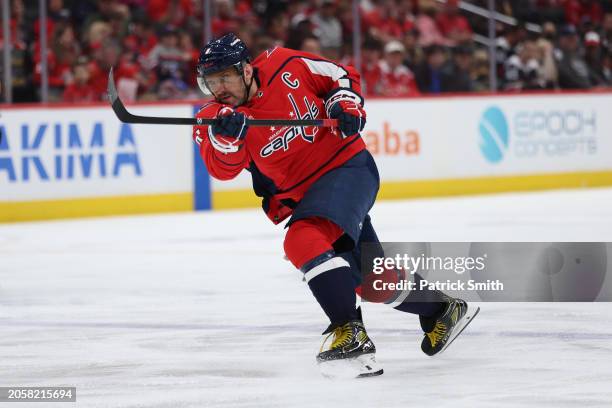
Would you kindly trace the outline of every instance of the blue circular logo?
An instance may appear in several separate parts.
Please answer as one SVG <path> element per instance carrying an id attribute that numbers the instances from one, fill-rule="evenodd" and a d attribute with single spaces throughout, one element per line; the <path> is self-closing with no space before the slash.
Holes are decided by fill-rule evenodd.
<path id="1" fill-rule="evenodd" d="M 495 163 L 500 162 L 508 148 L 509 142 L 509 131 L 507 121 L 502 111 L 497 107 L 494 106 L 487 109 L 483 114 L 479 123 L 479 146 L 482 153 L 489 162 Z"/>

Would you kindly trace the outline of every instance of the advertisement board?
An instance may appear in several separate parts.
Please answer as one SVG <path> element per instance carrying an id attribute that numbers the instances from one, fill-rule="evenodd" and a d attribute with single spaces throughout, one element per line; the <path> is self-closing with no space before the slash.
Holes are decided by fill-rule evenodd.
<path id="1" fill-rule="evenodd" d="M 84 209 L 72 208 L 71 213 L 86 215 L 99 209 L 103 212 L 111 197 L 115 203 L 132 201 L 133 207 L 141 196 L 142 202 L 135 205 L 143 210 L 167 210 L 192 209 L 184 204 L 193 191 L 193 161 L 191 131 L 189 127 L 132 125 L 121 123 L 108 107 L 89 107 L 73 109 L 62 108 L 28 109 L 4 109 L 0 118 L 0 206 L 0 220 L 11 220 L 53 216 L 53 206 L 68 208 L 75 199 Z M 149 106 L 134 108 L 140 114 L 163 116 L 187 116 L 192 113 L 189 105 Z M 38 203 L 38 208 L 30 207 L 30 203 Z"/>
<path id="2" fill-rule="evenodd" d="M 435 97 L 404 99 L 369 99 L 366 104 L 368 120 L 362 136 L 377 163 L 381 177 L 380 198 L 402 198 L 593 186 L 612 185 L 612 116 L 608 112 L 612 102 L 612 93 L 547 94 Z M 77 216 L 252 207 L 260 206 L 260 199 L 252 192 L 250 174 L 245 171 L 232 181 L 220 181 L 210 178 L 191 137 L 192 129 L 188 126 L 133 125 L 121 123 L 106 105 L 85 107 L 53 107 L 1 109 L 0 126 L 0 222 Z M 185 102 L 179 104 L 137 105 L 129 108 L 133 113 L 150 116 L 192 116 L 200 105 Z"/>

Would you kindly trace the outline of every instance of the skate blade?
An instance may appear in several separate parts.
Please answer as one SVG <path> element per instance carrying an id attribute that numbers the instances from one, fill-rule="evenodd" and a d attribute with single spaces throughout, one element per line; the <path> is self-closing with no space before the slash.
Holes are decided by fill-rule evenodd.
<path id="1" fill-rule="evenodd" d="M 480 307 L 475 307 L 468 304 L 468 309 L 466 313 L 454 328 L 447 342 L 443 348 L 437 353 L 431 357 L 439 355 L 452 344 L 452 343 L 465 329 L 472 321 L 480 311 Z"/>
<path id="2" fill-rule="evenodd" d="M 352 358 L 324 361 L 318 363 L 322 375 L 327 378 L 334 379 L 349 379 L 379 376 L 385 371 L 376 363 L 374 353 L 369 353 Z"/>

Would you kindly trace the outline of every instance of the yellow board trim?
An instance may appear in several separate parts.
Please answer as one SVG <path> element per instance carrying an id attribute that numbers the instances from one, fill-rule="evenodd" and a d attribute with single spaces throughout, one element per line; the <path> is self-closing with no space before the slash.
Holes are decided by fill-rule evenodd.
<path id="1" fill-rule="evenodd" d="M 230 190 L 212 191 L 211 194 L 212 209 L 226 209 L 249 208 L 257 207 L 261 206 L 261 198 L 255 195 L 252 189 L 242 189 L 238 190 Z"/>
<path id="2" fill-rule="evenodd" d="M 601 171 L 512 176 L 485 177 L 454 179 L 382 182 L 378 198 L 383 199 L 399 199 L 492 193 L 569 188 L 612 186 L 612 171 Z M 0 202 L 0 222 L 13 222 L 82 217 L 189 211 L 193 210 L 193 193 L 185 193 L 102 197 L 91 198 L 18 202 Z M 213 209 L 253 208 L 261 206 L 261 199 L 254 194 L 250 188 L 241 190 L 213 191 L 211 195 Z"/>
<path id="3" fill-rule="evenodd" d="M 529 175 L 506 176 L 457 179 L 430 180 L 399 182 L 388 182 L 382 183 L 378 198 L 387 199 L 413 198 L 495 193 L 518 191 L 527 191 L 570 188 L 595 187 L 608 186 L 612 185 L 612 171 L 604 171 L 600 172 L 584 172 Z"/>
<path id="4" fill-rule="evenodd" d="M 378 195 L 378 199 L 398 199 L 496 193 L 518 191 L 524 191 L 571 188 L 612 186 L 612 171 L 602 171 L 598 172 L 582 172 L 486 177 L 428 180 L 383 182 Z M 213 209 L 225 209 L 255 207 L 260 206 L 261 200 L 249 189 L 226 191 L 212 191 L 212 197 Z"/>
<path id="5" fill-rule="evenodd" d="M 183 193 L 103 197 L 19 202 L 0 202 L 0 222 L 13 222 L 96 216 L 119 215 L 168 212 L 189 211 L 193 210 L 193 193 Z"/>

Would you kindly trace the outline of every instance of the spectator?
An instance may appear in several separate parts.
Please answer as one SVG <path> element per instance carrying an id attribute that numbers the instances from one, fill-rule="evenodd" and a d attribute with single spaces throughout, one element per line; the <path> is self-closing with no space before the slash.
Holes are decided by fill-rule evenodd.
<path id="1" fill-rule="evenodd" d="M 484 92 L 490 90 L 489 65 L 489 57 L 487 52 L 483 50 L 475 50 L 473 58 L 474 62 L 473 63 L 470 77 L 471 77 L 473 85 L 473 90 L 477 92 Z"/>
<path id="2" fill-rule="evenodd" d="M 369 30 L 369 35 L 384 42 L 401 39 L 403 33 L 414 28 L 415 23 L 415 19 L 411 12 L 411 2 L 404 0 L 394 1 L 396 0 L 385 0 L 380 2 L 377 7 L 372 9 L 364 14 L 364 21 Z"/>
<path id="3" fill-rule="evenodd" d="M 418 44 L 418 38 L 419 34 L 416 29 L 412 29 L 405 32 L 402 39 L 402 42 L 405 48 L 405 58 L 403 63 L 412 71 L 414 71 L 415 67 L 419 65 L 423 58 L 422 48 Z"/>
<path id="4" fill-rule="evenodd" d="M 416 85 L 413 73 L 402 63 L 405 51 L 404 46 L 398 41 L 394 40 L 386 44 L 384 49 L 385 55 L 384 59 L 380 61 L 381 80 L 375 87 L 376 94 L 384 96 L 397 97 L 414 96 L 419 94 Z"/>
<path id="5" fill-rule="evenodd" d="M 320 47 L 320 42 L 318 38 L 319 30 L 315 28 L 310 20 L 302 14 L 301 19 L 292 18 L 291 23 L 291 28 L 286 41 L 285 47 L 297 50 L 301 48 L 303 41 L 308 37 L 314 36 L 319 42 L 319 49 Z"/>
<path id="6" fill-rule="evenodd" d="M 266 27 L 266 33 L 272 38 L 276 45 L 283 45 L 287 43 L 288 35 L 289 31 L 289 19 L 287 15 L 281 12 L 271 16 Z"/>
<path id="7" fill-rule="evenodd" d="M 196 89 L 197 85 L 196 71 L 199 57 L 199 49 L 194 46 L 191 35 L 186 32 L 181 32 L 179 35 L 179 46 L 183 53 L 183 59 L 186 65 L 186 80 L 189 87 Z"/>
<path id="8" fill-rule="evenodd" d="M 461 45 L 454 47 L 452 55 L 452 60 L 443 67 L 442 71 L 443 73 L 442 77 L 446 79 L 442 81 L 442 92 L 471 92 L 475 88 L 471 78 L 471 73 L 473 60 L 472 59 L 473 51 L 471 47 L 467 45 Z"/>
<path id="9" fill-rule="evenodd" d="M 466 18 L 459 13 L 458 4 L 458 0 L 447 0 L 443 11 L 439 13 L 436 18 L 436 21 L 442 35 L 446 37 L 451 45 L 464 43 L 470 41 L 472 36 L 472 30 Z"/>
<path id="10" fill-rule="evenodd" d="M 322 55 L 330 59 L 337 60 L 340 58 L 340 49 L 342 45 L 342 27 L 339 20 L 335 17 L 336 7 L 334 1 L 330 0 L 324 0 L 320 9 L 320 10 L 312 15 L 311 20 L 317 30 L 322 50 Z"/>
<path id="11" fill-rule="evenodd" d="M 505 64 L 505 76 L 503 86 L 504 89 L 514 91 L 528 89 L 543 89 L 545 85 L 541 73 L 541 67 L 538 58 L 538 49 L 536 43 L 531 40 L 526 40 L 517 47 L 517 53 L 509 58 Z"/>
<path id="12" fill-rule="evenodd" d="M 308 35 L 303 38 L 299 49 L 303 51 L 311 53 L 317 55 L 321 55 L 321 45 L 319 39 L 314 35 Z"/>
<path id="13" fill-rule="evenodd" d="M 91 48 L 95 48 L 104 42 L 112 36 L 112 30 L 111 25 L 107 23 L 102 21 L 96 21 L 91 23 L 85 37 L 86 44 Z"/>
<path id="14" fill-rule="evenodd" d="M 108 100 L 106 91 L 107 87 L 107 75 L 111 67 L 116 67 L 120 59 L 121 51 L 121 46 L 116 40 L 108 39 L 100 44 L 96 44 L 92 50 L 92 59 L 89 63 L 90 83 L 96 92 L 98 101 Z"/>
<path id="15" fill-rule="evenodd" d="M 73 27 L 70 25 L 58 24 L 53 36 L 51 48 L 57 59 L 58 65 L 65 66 L 67 70 L 71 70 L 71 67 L 75 64 L 78 57 L 81 53 L 81 49 L 77 40 Z"/>
<path id="16" fill-rule="evenodd" d="M 361 7 L 362 21 L 367 29 L 367 36 L 374 38 L 384 43 L 391 40 L 391 38 L 386 38 L 385 33 L 381 28 L 386 24 L 389 17 L 390 11 L 394 2 L 391 0 L 376 2 L 376 5 L 371 2 L 362 2 Z"/>
<path id="17" fill-rule="evenodd" d="M 48 5 L 47 15 L 49 19 L 55 22 L 59 21 L 68 20 L 70 14 L 70 10 L 64 7 L 64 3 L 63 0 L 49 0 Z"/>
<path id="18" fill-rule="evenodd" d="M 95 23 L 103 23 L 108 24 L 111 18 L 117 7 L 123 6 L 116 0 L 98 0 L 95 2 L 96 6 L 96 11 L 88 15 L 82 26 L 81 36 L 87 36 L 91 29 L 91 26 Z M 96 39 L 92 41 L 99 41 L 99 39 Z"/>
<path id="19" fill-rule="evenodd" d="M 559 86 L 563 89 L 589 89 L 596 85 L 590 72 L 590 70 L 585 60 L 579 55 L 578 50 L 579 46 L 576 28 L 572 25 L 566 25 L 560 30 L 559 47 L 556 53 L 558 73 L 559 73 Z"/>
<path id="20" fill-rule="evenodd" d="M 438 10 L 438 6 L 435 0 L 421 0 L 419 4 L 422 13 L 417 16 L 415 24 L 419 34 L 419 45 L 423 47 L 427 47 L 431 45 L 445 45 L 450 42 L 444 38 L 437 25 L 436 21 Z"/>
<path id="21" fill-rule="evenodd" d="M 160 39 L 160 43 L 155 46 L 150 52 L 147 66 L 155 72 L 158 81 L 162 82 L 166 80 L 175 80 L 181 82 L 185 85 L 186 79 L 186 61 L 184 52 L 179 47 L 179 35 L 176 29 L 172 26 L 168 26 L 161 31 Z"/>
<path id="22" fill-rule="evenodd" d="M 496 39 L 496 53 L 495 57 L 496 61 L 496 73 L 499 82 L 503 82 L 506 75 L 504 71 L 506 61 L 516 54 L 516 48 L 518 44 L 525 40 L 526 36 L 527 36 L 525 27 L 521 24 L 508 27 L 503 31 L 503 35 Z"/>
<path id="23" fill-rule="evenodd" d="M 143 16 L 138 16 L 133 19 L 129 27 L 127 36 L 123 40 L 123 46 L 128 50 L 137 54 L 139 58 L 146 59 L 150 51 L 154 48 L 157 43 L 157 39 L 151 23 Z"/>
<path id="24" fill-rule="evenodd" d="M 265 32 L 259 32 L 255 37 L 253 48 L 251 48 L 252 56 L 254 59 L 258 56 L 263 52 L 270 49 L 276 45 L 275 41 L 270 35 Z"/>
<path id="25" fill-rule="evenodd" d="M 602 22 L 603 13 L 602 8 L 598 1 L 588 0 L 565 0 L 564 4 L 565 12 L 565 22 L 576 26 L 587 20 L 594 24 L 598 25 Z"/>
<path id="26" fill-rule="evenodd" d="M 229 0 L 218 0 L 215 2 L 216 8 L 216 15 L 211 21 L 213 36 L 217 38 L 231 32 L 236 32 L 240 26 L 231 3 Z"/>
<path id="27" fill-rule="evenodd" d="M 111 29 L 113 37 L 117 39 L 123 38 L 127 35 L 129 26 L 130 16 L 129 8 L 125 5 L 118 5 L 109 17 L 108 23 Z"/>
<path id="28" fill-rule="evenodd" d="M 140 93 L 154 84 L 147 83 L 147 77 L 143 73 L 142 67 L 138 64 L 136 56 L 129 52 L 125 52 L 121 55 L 118 67 L 116 67 L 115 76 L 116 84 L 119 95 L 121 99 L 130 102 L 135 101 Z"/>
<path id="29" fill-rule="evenodd" d="M 251 26 L 247 25 L 243 25 L 236 32 L 239 38 L 244 42 L 248 49 L 252 49 L 251 48 L 254 42 L 254 30 Z M 199 50 L 199 45 L 195 47 Z M 199 42 L 198 43 L 195 44 L 199 44 Z"/>
<path id="30" fill-rule="evenodd" d="M 362 87 L 364 94 L 371 95 L 381 94 L 381 90 L 376 88 L 381 82 L 382 75 L 381 64 L 381 60 L 383 48 L 381 42 L 374 38 L 368 37 L 365 42 L 362 50 L 361 73 Z"/>
<path id="31" fill-rule="evenodd" d="M 95 89 L 90 82 L 90 75 L 88 67 L 88 61 L 86 57 L 82 57 L 77 60 L 72 68 L 72 79 L 69 84 L 63 92 L 63 101 L 71 103 L 80 102 L 91 102 L 99 100 Z"/>
<path id="32" fill-rule="evenodd" d="M 584 40 L 584 46 L 585 52 L 584 57 L 587 65 L 590 71 L 591 79 L 595 85 L 604 85 L 608 84 L 605 76 L 602 58 L 602 48 L 599 34 L 593 31 L 591 31 L 586 33 Z"/>
<path id="33" fill-rule="evenodd" d="M 80 54 L 80 48 L 76 40 L 73 28 L 69 25 L 64 23 L 54 25 L 54 32 L 51 38 L 47 61 L 47 66 L 49 90 L 49 101 L 56 101 L 60 100 L 65 86 L 71 81 L 72 71 L 72 67 Z M 40 55 L 40 51 L 38 51 L 36 68 L 35 69 L 35 83 L 40 84 L 42 67 Z"/>
<path id="34" fill-rule="evenodd" d="M 537 54 L 537 58 L 541 69 L 540 73 L 543 86 L 547 89 L 556 88 L 558 75 L 554 57 L 554 47 L 553 42 L 548 38 L 554 38 L 554 34 L 552 37 L 550 32 L 543 31 L 543 36 L 536 40 Z M 545 31 L 546 27 L 544 27 Z"/>
<path id="35" fill-rule="evenodd" d="M 612 86 L 612 53 L 609 47 L 603 51 L 602 57 L 602 72 L 605 80 L 608 86 Z"/>
<path id="36" fill-rule="evenodd" d="M 607 47 L 612 46 L 612 11 L 608 11 L 604 16 L 602 25 L 601 32 L 602 43 Z"/>
<path id="37" fill-rule="evenodd" d="M 510 0 L 510 14 L 522 21 L 528 21 L 536 23 L 542 23 L 546 21 L 552 21 L 558 23 L 563 22 L 565 12 L 563 5 L 568 0 Z"/>
<path id="38" fill-rule="evenodd" d="M 155 22 L 161 26 L 166 26 L 171 25 L 177 27 L 183 26 L 188 18 L 193 12 L 193 6 L 191 0 L 148 0 L 147 11 L 149 17 L 151 21 Z M 109 1 L 107 0 L 102 0 L 102 2 Z"/>
<path id="39" fill-rule="evenodd" d="M 10 58 L 12 71 L 12 97 L 15 102 L 29 102 L 35 100 L 35 93 L 31 86 L 32 79 L 31 75 L 33 64 L 34 63 L 28 50 L 27 39 L 27 32 L 25 20 L 25 9 L 22 0 L 14 0 L 11 5 L 11 13 L 9 22 L 9 26 L 11 42 L 11 49 Z M 3 80 L 3 74 L 4 64 L 3 64 L 5 41 L 3 37 L 3 30 L 0 30 L 0 80 Z"/>
<path id="40" fill-rule="evenodd" d="M 442 68 L 446 62 L 446 54 L 444 48 L 439 45 L 431 45 L 425 49 L 425 60 L 416 68 L 415 72 L 416 82 L 421 93 L 432 93 L 437 94 L 442 92 L 448 79 L 447 72 L 443 71 Z"/>
<path id="41" fill-rule="evenodd" d="M 546 21 L 542 26 L 542 37 L 551 43 L 554 43 L 555 40 L 557 35 L 557 31 L 556 27 L 554 23 L 550 21 Z"/>

